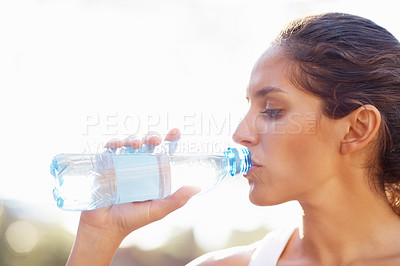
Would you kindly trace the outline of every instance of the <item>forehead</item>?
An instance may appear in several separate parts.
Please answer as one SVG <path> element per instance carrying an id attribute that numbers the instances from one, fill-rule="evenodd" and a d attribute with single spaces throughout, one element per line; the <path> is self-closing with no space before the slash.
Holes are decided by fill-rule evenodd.
<path id="1" fill-rule="evenodd" d="M 281 47 L 271 47 L 265 52 L 264 52 L 255 64 L 252 71 L 250 80 L 249 85 L 247 89 L 246 98 L 250 99 L 259 95 L 260 91 L 279 92 L 287 92 L 288 89 L 293 88 L 293 85 L 288 78 L 290 61 L 286 58 Z"/>

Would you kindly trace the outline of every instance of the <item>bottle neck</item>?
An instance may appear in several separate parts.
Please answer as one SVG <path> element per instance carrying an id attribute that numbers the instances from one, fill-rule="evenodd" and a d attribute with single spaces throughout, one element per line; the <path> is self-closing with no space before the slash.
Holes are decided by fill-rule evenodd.
<path id="1" fill-rule="evenodd" d="M 224 153 L 229 163 L 229 172 L 231 176 L 233 176 L 242 173 L 247 173 L 247 172 L 251 166 L 251 159 L 249 150 L 246 148 L 228 148 L 228 150 Z"/>

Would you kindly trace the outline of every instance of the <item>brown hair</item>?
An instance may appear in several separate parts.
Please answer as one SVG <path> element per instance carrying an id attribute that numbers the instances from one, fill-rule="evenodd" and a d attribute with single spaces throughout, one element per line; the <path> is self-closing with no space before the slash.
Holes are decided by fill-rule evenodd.
<path id="1" fill-rule="evenodd" d="M 338 13 L 327 13 L 294 21 L 280 33 L 274 44 L 283 47 L 286 54 L 294 63 L 292 67 L 292 81 L 301 88 L 318 97 L 322 100 L 322 107 L 325 115 L 334 119 L 342 118 L 358 108 L 366 104 L 374 105 L 381 112 L 382 122 L 380 130 L 375 167 L 369 166 L 375 174 L 374 182 L 381 190 L 386 192 L 386 196 L 394 211 L 400 215 L 400 51 L 400 43 L 390 32 L 367 19 L 353 15 Z"/>

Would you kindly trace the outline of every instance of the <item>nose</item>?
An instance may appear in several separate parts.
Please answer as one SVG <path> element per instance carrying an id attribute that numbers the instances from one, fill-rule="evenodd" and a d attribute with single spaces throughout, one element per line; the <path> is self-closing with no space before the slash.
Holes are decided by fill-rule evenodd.
<path id="1" fill-rule="evenodd" d="M 257 144 L 258 142 L 258 136 L 255 131 L 252 127 L 250 123 L 249 115 L 247 114 L 245 118 L 240 122 L 237 128 L 232 137 L 233 140 L 237 143 L 247 147 L 253 146 Z"/>

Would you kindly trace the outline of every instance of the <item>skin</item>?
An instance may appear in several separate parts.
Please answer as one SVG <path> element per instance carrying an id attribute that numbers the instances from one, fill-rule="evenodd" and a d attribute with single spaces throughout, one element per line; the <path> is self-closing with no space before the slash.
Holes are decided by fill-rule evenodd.
<path id="1" fill-rule="evenodd" d="M 254 66 L 247 92 L 250 108 L 245 118 L 239 125 L 233 137 L 236 142 L 246 146 L 250 149 L 253 166 L 246 176 L 250 186 L 249 197 L 252 203 L 263 206 L 269 206 L 293 200 L 298 200 L 304 211 L 303 224 L 292 236 L 277 265 L 400 265 L 400 217 L 393 212 L 383 195 L 372 189 L 368 180 L 369 176 L 364 166 L 367 158 L 371 157 L 372 148 L 378 136 L 381 119 L 379 111 L 373 106 L 367 105 L 356 110 L 342 119 L 332 120 L 322 114 L 320 100 L 294 86 L 287 77 L 291 62 L 284 55 L 280 47 L 270 47 Z M 153 221 L 160 219 L 172 211 L 184 205 L 191 196 L 197 192 L 192 188 L 185 188 L 167 199 L 142 203 L 125 204 L 82 213 L 77 236 L 68 265 L 108 265 L 123 238 L 132 231 Z M 248 265 L 255 247 L 249 246 L 210 253 L 195 260 L 188 265 Z M 112 140 L 107 147 L 119 147 L 126 145 L 139 148 L 143 141 L 131 137 L 124 140 Z M 158 136 L 143 140 L 155 144 L 161 140 Z M 173 131 L 172 135 L 179 135 L 179 131 Z"/>
<path id="2" fill-rule="evenodd" d="M 382 194 L 372 189 L 368 181 L 369 175 L 364 166 L 367 158 L 371 156 L 371 148 L 378 137 L 381 119 L 379 111 L 373 106 L 367 105 L 356 110 L 342 119 L 332 120 L 322 114 L 321 100 L 295 87 L 287 78 L 291 63 L 284 55 L 280 47 L 271 47 L 258 61 L 253 70 L 247 92 L 250 108 L 245 118 L 238 127 L 233 137 L 235 141 L 249 148 L 252 156 L 253 166 L 246 176 L 250 186 L 249 198 L 256 205 L 268 206 L 294 200 L 298 200 L 304 211 L 302 227 L 295 231 L 279 260 L 277 265 L 400 265 L 399 239 L 400 235 L 400 218 L 393 211 Z M 206 255 L 189 265 L 247 265 L 254 250 L 249 247 L 239 253 L 232 250 L 223 251 Z"/>
<path id="3" fill-rule="evenodd" d="M 163 199 L 150 201 L 114 205 L 109 207 L 88 211 L 83 211 L 81 215 L 76 238 L 68 260 L 67 265 L 79 265 L 92 266 L 110 265 L 116 251 L 124 238 L 133 231 L 148 224 L 161 219 L 173 211 L 183 206 L 191 197 L 199 192 L 199 188 L 189 187 L 183 187 L 173 194 Z M 161 143 L 160 134 L 150 133 L 141 140 L 134 135 L 122 140 L 114 139 L 106 144 L 106 148 L 119 148 L 125 145 L 129 145 L 135 148 L 140 148 L 144 142 L 153 145 L 157 145 Z M 176 129 L 172 129 L 164 140 L 172 140 L 180 137 L 180 132 Z"/>

